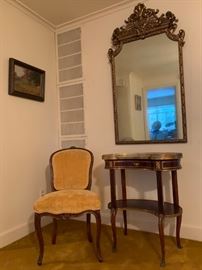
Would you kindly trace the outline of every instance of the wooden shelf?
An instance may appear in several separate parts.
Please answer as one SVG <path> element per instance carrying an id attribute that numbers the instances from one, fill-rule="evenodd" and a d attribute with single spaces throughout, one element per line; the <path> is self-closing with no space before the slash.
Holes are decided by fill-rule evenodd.
<path id="1" fill-rule="evenodd" d="M 116 200 L 116 208 L 119 209 L 132 209 L 147 212 L 152 214 L 156 216 L 158 216 L 161 214 L 162 214 L 167 217 L 174 217 L 182 215 L 182 209 L 180 206 L 176 206 L 176 208 L 173 203 L 165 202 L 164 203 L 164 211 L 163 213 L 159 211 L 158 205 L 158 201 L 153 200 L 133 199 L 129 199 L 125 200 Z M 108 208 L 111 209 L 111 207 L 112 209 L 111 202 L 108 204 Z"/>

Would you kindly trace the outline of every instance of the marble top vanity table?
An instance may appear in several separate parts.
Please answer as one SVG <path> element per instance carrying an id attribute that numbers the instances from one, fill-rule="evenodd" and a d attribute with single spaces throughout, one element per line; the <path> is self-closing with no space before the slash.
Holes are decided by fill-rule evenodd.
<path id="1" fill-rule="evenodd" d="M 125 154 L 106 154 L 101 157 L 105 162 L 105 168 L 109 170 L 110 176 L 111 200 L 108 205 L 108 206 L 111 211 L 111 221 L 113 241 L 113 247 L 115 250 L 117 245 L 116 226 L 116 218 L 117 210 L 120 209 L 123 211 L 124 228 L 124 234 L 127 234 L 127 214 L 126 209 L 131 209 L 144 211 L 157 216 L 158 220 L 159 231 L 161 251 L 161 266 L 165 265 L 165 253 L 164 230 L 164 218 L 171 217 L 176 217 L 176 239 L 177 247 L 181 249 L 180 238 L 180 229 L 182 217 L 182 209 L 179 204 L 177 174 L 177 170 L 182 168 L 181 167 L 180 161 L 182 157 L 182 153 L 147 153 Z M 126 175 L 124 171 L 128 169 L 141 169 L 154 171 L 156 175 L 157 191 L 157 200 L 133 199 L 127 199 L 126 182 Z M 164 198 L 162 180 L 162 171 L 169 171 L 171 175 L 172 184 L 173 202 L 164 202 Z M 115 171 L 119 170 L 121 174 L 122 198 L 117 198 L 116 193 L 116 180 Z M 144 181 L 150 181 L 148 179 Z M 134 187 L 135 185 L 135 179 L 134 181 Z"/>

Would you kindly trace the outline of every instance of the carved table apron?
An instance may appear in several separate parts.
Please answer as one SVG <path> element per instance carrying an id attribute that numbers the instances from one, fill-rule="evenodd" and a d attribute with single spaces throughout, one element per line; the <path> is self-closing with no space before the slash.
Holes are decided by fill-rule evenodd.
<path id="1" fill-rule="evenodd" d="M 127 208 L 145 211 L 153 214 L 158 217 L 158 224 L 160 241 L 161 251 L 161 266 L 165 265 L 165 253 L 164 230 L 164 217 L 176 217 L 176 239 L 177 247 L 181 249 L 180 238 L 180 231 L 182 216 L 182 209 L 179 205 L 177 177 L 177 170 L 181 168 L 180 160 L 182 157 L 182 153 L 163 153 L 156 152 L 152 153 L 121 154 L 106 154 L 101 157 L 105 162 L 105 168 L 109 169 L 110 175 L 111 201 L 108 206 L 111 211 L 111 218 L 113 249 L 116 249 L 117 242 L 116 231 L 116 214 L 118 209 L 123 209 L 124 230 L 124 234 L 127 234 L 127 219 L 126 210 Z M 157 184 L 157 200 L 133 199 L 127 199 L 125 169 L 143 169 L 155 171 Z M 162 171 L 171 171 L 172 185 L 173 203 L 168 202 L 164 202 L 162 183 Z M 116 187 L 115 170 L 119 169 L 121 173 L 122 199 L 116 199 Z"/>

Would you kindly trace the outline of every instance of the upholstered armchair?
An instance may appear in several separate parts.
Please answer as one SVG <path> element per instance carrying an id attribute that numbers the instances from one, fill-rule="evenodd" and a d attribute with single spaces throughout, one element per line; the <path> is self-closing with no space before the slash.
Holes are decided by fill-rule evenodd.
<path id="1" fill-rule="evenodd" d="M 50 158 L 50 164 L 52 175 L 52 181 L 53 191 L 39 198 L 34 204 L 35 220 L 35 228 L 39 243 L 39 250 L 38 265 L 42 264 L 44 249 L 44 243 L 41 226 L 41 218 L 44 216 L 49 216 L 53 217 L 53 228 L 52 243 L 56 244 L 57 228 L 57 219 L 65 219 L 74 216 L 78 216 L 82 214 L 86 214 L 87 232 L 88 240 L 92 243 L 91 224 L 91 214 L 95 215 L 96 225 L 96 239 L 95 243 L 97 260 L 101 262 L 102 258 L 100 250 L 100 236 L 101 228 L 100 205 L 100 200 L 96 193 L 91 191 L 92 172 L 93 160 L 94 160 L 92 152 L 86 149 L 82 148 L 71 147 L 71 148 L 59 150 L 53 153 Z"/>

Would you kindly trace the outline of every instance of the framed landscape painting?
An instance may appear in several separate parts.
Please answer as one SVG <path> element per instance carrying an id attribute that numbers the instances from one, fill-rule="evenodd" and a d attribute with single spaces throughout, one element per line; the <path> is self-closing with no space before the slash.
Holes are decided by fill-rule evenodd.
<path id="1" fill-rule="evenodd" d="M 45 87 L 45 71 L 35 67 L 22 62 L 13 58 L 9 58 L 9 92 L 8 90 L 9 95 L 17 96 L 19 97 L 31 99 L 38 101 L 44 101 Z"/>

